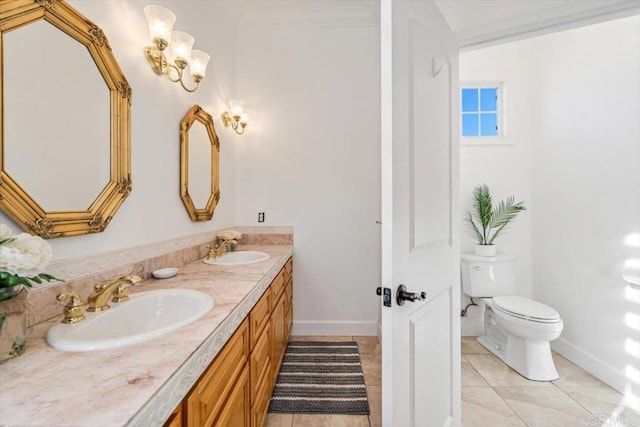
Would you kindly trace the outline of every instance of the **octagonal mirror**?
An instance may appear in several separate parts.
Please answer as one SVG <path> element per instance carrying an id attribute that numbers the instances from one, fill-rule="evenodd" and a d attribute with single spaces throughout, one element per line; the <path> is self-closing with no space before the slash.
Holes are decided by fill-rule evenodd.
<path id="1" fill-rule="evenodd" d="M 3 0 L 0 5 L 0 67 L 3 71 L 0 92 L 2 99 L 0 149 L 0 208 L 26 230 L 45 238 L 52 238 L 103 231 L 131 190 L 130 167 L 130 112 L 131 90 L 114 56 L 102 30 L 62 0 Z"/>
<path id="2" fill-rule="evenodd" d="M 219 140 L 214 127 L 212 116 L 196 104 L 188 112 L 182 120 L 180 136 L 181 146 L 181 198 L 192 221 L 206 221 L 211 220 L 220 197 L 219 184 Z"/>

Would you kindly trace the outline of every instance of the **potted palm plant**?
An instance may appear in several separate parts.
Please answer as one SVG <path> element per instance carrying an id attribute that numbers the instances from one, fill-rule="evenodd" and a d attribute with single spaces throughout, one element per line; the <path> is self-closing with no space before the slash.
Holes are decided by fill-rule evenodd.
<path id="1" fill-rule="evenodd" d="M 514 204 L 514 197 L 511 195 L 494 207 L 489 189 L 486 184 L 481 184 L 474 188 L 473 193 L 473 212 L 467 211 L 465 219 L 469 232 L 476 239 L 475 254 L 483 256 L 495 256 L 497 251 L 493 241 L 502 233 L 507 225 L 516 217 L 518 213 L 526 209 L 523 200 Z"/>

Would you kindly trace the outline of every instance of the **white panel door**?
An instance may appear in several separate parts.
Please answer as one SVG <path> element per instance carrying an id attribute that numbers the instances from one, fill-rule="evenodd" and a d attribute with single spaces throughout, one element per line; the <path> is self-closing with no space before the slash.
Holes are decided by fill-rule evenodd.
<path id="1" fill-rule="evenodd" d="M 459 213 L 457 203 L 458 173 L 459 98 L 458 89 L 458 50 L 455 38 L 433 1 L 381 1 L 382 124 L 382 285 L 392 290 L 392 307 L 382 306 L 382 361 L 383 425 L 399 427 L 421 426 L 432 427 L 461 425 L 460 398 L 459 256 L 458 235 Z M 396 302 L 399 285 L 406 285 L 409 301 Z"/>

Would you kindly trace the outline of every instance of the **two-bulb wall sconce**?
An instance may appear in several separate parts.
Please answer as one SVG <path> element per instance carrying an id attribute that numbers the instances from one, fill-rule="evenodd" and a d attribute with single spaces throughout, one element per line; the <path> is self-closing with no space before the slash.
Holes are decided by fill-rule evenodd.
<path id="1" fill-rule="evenodd" d="M 229 104 L 231 112 L 230 113 L 226 111 L 221 115 L 221 117 L 225 127 L 231 127 L 238 135 L 242 135 L 248 123 L 248 117 L 244 111 L 244 102 L 240 100 L 234 99 L 229 101 Z"/>
<path id="2" fill-rule="evenodd" d="M 153 45 L 145 47 L 145 54 L 155 73 L 159 75 L 166 75 L 171 82 L 179 82 L 186 91 L 193 92 L 198 88 L 199 83 L 205 76 L 210 56 L 202 51 L 192 49 L 195 40 L 190 34 L 179 31 L 173 31 L 173 26 L 176 20 L 175 14 L 169 10 L 158 6 L 145 6 L 144 11 Z M 195 84 L 194 88 L 188 88 L 183 81 L 184 71 L 188 65 L 190 73 Z M 169 62 L 164 53 L 168 46 L 170 48 L 173 58 L 173 63 Z"/>

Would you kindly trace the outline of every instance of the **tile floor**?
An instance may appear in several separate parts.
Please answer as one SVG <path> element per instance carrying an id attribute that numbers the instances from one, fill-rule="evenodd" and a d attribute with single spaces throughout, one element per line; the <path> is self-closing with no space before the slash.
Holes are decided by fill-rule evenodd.
<path id="1" fill-rule="evenodd" d="M 622 406 L 622 395 L 558 354 L 553 355 L 561 379 L 550 382 L 529 381 L 511 369 L 476 342 L 474 337 L 462 337 L 462 427 L 500 427 L 505 426 L 556 427 L 591 426 L 640 427 L 640 414 Z M 381 360 L 380 347 L 375 337 L 339 336 L 326 337 L 318 336 L 290 337 L 297 340 L 356 341 L 359 346 L 371 412 L 370 416 L 290 414 L 268 414 L 265 427 L 380 427 L 381 405 Z"/>
<path id="2" fill-rule="evenodd" d="M 265 427 L 380 427 L 381 409 L 381 358 L 380 347 L 376 337 L 343 336 L 292 336 L 290 340 L 300 340 L 305 341 L 309 340 L 322 341 L 357 341 L 362 363 L 371 415 L 325 415 L 303 414 L 268 414 Z"/>
<path id="3" fill-rule="evenodd" d="M 474 337 L 462 337 L 462 423 L 463 427 L 500 426 L 560 427 L 587 426 L 617 426 L 640 427 L 640 415 L 621 405 L 622 395 L 558 354 L 553 355 L 560 379 L 550 382 L 541 382 L 529 381 L 511 369 L 477 342 Z"/>

